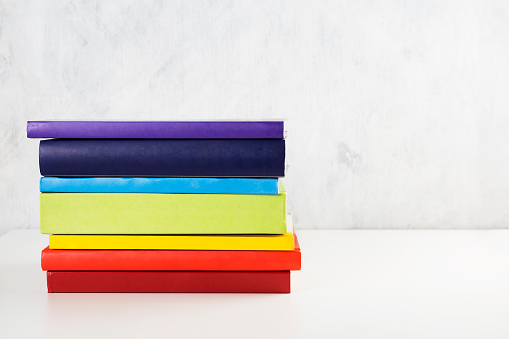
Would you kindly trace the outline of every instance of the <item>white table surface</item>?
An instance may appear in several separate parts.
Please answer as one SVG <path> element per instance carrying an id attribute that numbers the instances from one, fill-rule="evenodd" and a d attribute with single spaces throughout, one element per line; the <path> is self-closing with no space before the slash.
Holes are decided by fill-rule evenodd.
<path id="1" fill-rule="evenodd" d="M 35 231 L 13 231 L 0 237 L 0 338 L 284 338 L 509 338 L 509 231 L 303 231 L 298 232 L 302 250 L 302 271 L 292 273 L 292 294 L 46 294 L 45 274 L 40 268 L 40 250 L 47 245 L 47 237 Z"/>

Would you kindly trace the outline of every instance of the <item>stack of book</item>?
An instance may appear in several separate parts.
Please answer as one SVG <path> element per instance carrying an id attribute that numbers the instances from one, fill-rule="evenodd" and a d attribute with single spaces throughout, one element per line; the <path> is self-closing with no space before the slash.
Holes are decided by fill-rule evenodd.
<path id="1" fill-rule="evenodd" d="M 61 121 L 28 121 L 27 132 L 28 138 L 44 138 L 39 146 L 40 186 L 40 225 L 42 233 L 49 234 L 49 246 L 42 251 L 42 269 L 47 271 L 48 292 L 233 292 L 290 293 L 290 270 L 300 270 L 301 260 L 300 249 L 286 207 L 286 194 L 282 181 L 285 171 L 284 123 L 280 121 L 139 122 Z"/>

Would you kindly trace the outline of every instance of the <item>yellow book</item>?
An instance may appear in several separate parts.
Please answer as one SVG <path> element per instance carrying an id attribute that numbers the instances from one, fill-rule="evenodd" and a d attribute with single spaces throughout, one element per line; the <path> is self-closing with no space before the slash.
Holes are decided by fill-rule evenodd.
<path id="1" fill-rule="evenodd" d="M 145 249 L 168 250 L 276 250 L 287 251 L 294 250 L 294 237 L 292 232 L 278 235 L 49 235 L 49 249 Z"/>

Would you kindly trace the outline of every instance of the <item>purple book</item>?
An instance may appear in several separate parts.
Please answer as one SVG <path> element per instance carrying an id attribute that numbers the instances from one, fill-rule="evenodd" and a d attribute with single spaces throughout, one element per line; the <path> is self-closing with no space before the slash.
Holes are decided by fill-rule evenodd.
<path id="1" fill-rule="evenodd" d="M 99 138 L 118 139 L 284 139 L 284 121 L 278 121 L 27 121 L 27 138 L 62 138 L 85 139 Z"/>

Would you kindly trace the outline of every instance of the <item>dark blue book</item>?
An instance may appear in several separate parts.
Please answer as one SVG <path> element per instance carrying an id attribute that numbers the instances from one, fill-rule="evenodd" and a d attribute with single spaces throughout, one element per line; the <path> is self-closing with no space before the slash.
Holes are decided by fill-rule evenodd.
<path id="1" fill-rule="evenodd" d="M 39 160 L 41 176 L 70 177 L 112 176 L 129 177 L 283 177 L 285 169 L 285 140 L 248 140 L 244 139 L 218 140 L 207 139 L 201 140 L 157 139 L 53 139 L 40 141 Z"/>

